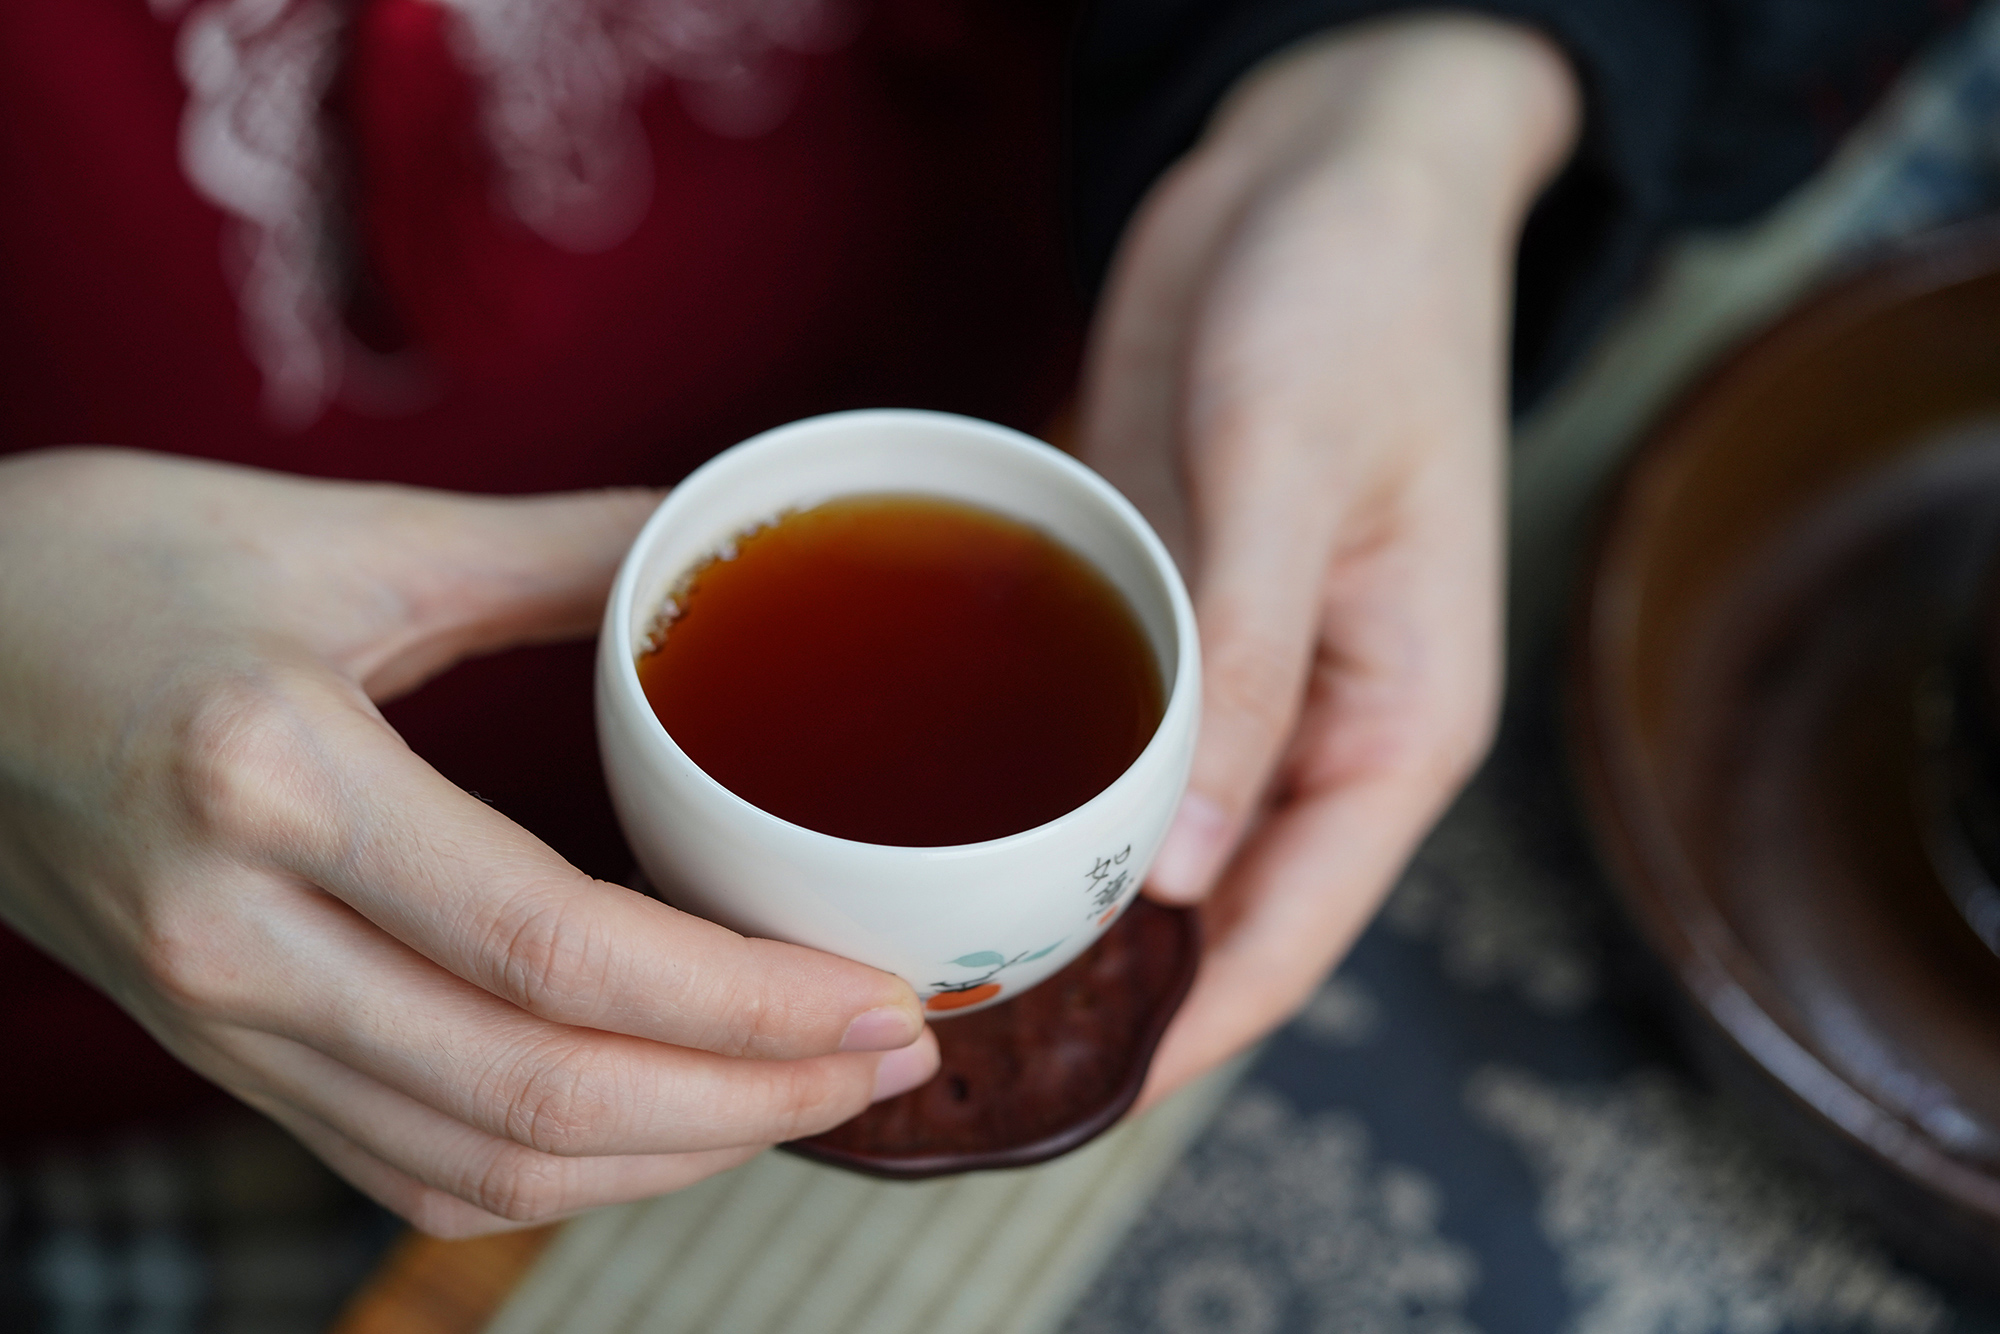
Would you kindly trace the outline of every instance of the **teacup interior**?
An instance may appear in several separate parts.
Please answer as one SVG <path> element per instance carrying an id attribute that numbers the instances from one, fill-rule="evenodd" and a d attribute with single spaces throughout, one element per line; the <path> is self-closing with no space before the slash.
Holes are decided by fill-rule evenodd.
<path id="1" fill-rule="evenodd" d="M 1181 649 L 1171 593 L 1159 570 L 1155 552 L 1133 514 L 1100 479 L 1054 450 L 987 423 L 933 413 L 859 412 L 809 420 L 762 435 L 715 458 L 679 486 L 641 537 L 642 553 L 625 612 L 633 658 L 642 653 L 657 613 L 681 580 L 736 539 L 786 513 L 852 494 L 936 495 L 985 508 L 1035 526 L 1087 560 L 1117 588 L 1137 618 L 1155 655 L 1165 700 L 1173 698 Z"/>

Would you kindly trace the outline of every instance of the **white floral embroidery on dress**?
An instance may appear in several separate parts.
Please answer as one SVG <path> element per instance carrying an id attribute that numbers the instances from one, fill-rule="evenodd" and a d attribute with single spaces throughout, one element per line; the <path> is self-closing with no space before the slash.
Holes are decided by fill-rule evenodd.
<path id="1" fill-rule="evenodd" d="M 459 57 L 484 80 L 483 129 L 502 170 L 506 201 L 515 215 L 550 242 L 581 253 L 605 249 L 628 236 L 649 205 L 652 191 L 651 159 L 635 110 L 640 97 L 663 77 L 672 77 L 691 117 L 723 137 L 756 138 L 782 123 L 796 93 L 771 58 L 778 50 L 801 53 L 838 49 L 854 32 L 853 10 L 821 0 L 437 0 L 460 15 Z"/>
<path id="2" fill-rule="evenodd" d="M 1443 1199 L 1434 1183 L 1420 1172 L 1375 1160 L 1365 1126 L 1350 1113 L 1329 1110 L 1303 1117 L 1280 1097 L 1251 1086 L 1239 1092 L 1167 1185 L 1067 1327 L 1066 1334 L 1122 1334 L 1136 1327 L 1165 1334 L 1267 1334 L 1282 1328 L 1322 1334 L 1476 1334 L 1461 1309 L 1478 1278 L 1478 1262 L 1468 1249 L 1438 1234 Z"/>
<path id="3" fill-rule="evenodd" d="M 853 0 L 432 0 L 457 14 L 457 56 L 483 84 L 482 128 L 499 167 L 503 208 L 553 244 L 577 252 L 603 251 L 631 234 L 652 202 L 651 156 L 636 111 L 638 100 L 662 78 L 673 78 L 693 119 L 720 136 L 753 138 L 774 128 L 788 115 L 795 94 L 774 54 L 837 50 L 859 26 Z M 340 324 L 337 306 L 342 235 L 322 110 L 345 19 L 330 0 L 206 0 L 188 12 L 186 0 L 149 0 L 157 18 L 179 21 L 178 65 L 189 94 L 180 134 L 181 167 L 196 191 L 234 218 L 226 264 L 238 296 L 247 347 L 263 378 L 265 412 L 287 429 L 308 426 L 342 387 L 342 371 L 360 355 Z"/>
<path id="4" fill-rule="evenodd" d="M 265 411 L 276 423 L 292 429 L 311 423 L 338 387 L 344 339 L 334 307 L 334 269 L 327 222 L 331 202 L 321 108 L 337 54 L 340 15 L 326 0 L 208 0 L 187 16 L 176 39 L 179 70 L 189 93 L 180 130 L 180 159 L 187 178 L 199 193 L 234 218 L 223 260 L 237 292 L 246 345 L 263 378 Z M 155 13 L 171 19 L 181 7 L 172 0 L 154 0 Z"/>
<path id="5" fill-rule="evenodd" d="M 1924 1334 L 1947 1324 L 1947 1307 L 1927 1286 L 1897 1268 L 1856 1222 L 1813 1181 L 1775 1165 L 1735 1108 L 1660 1071 L 1641 1072 L 1611 1086 L 1561 1087 L 1519 1070 L 1488 1068 L 1473 1075 L 1466 1094 L 1473 1111 L 1519 1144 L 1542 1186 L 1541 1227 L 1562 1258 L 1564 1278 L 1581 1309 L 1571 1334 L 1769 1334 L 1787 1327 L 1828 1328 L 1877 1334 Z"/>

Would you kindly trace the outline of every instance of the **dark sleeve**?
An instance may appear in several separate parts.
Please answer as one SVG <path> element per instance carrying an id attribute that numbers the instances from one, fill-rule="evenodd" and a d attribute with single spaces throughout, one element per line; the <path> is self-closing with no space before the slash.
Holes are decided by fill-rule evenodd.
<path id="1" fill-rule="evenodd" d="M 1811 171 L 1889 84 L 1921 41 L 1963 15 L 1965 0 L 1474 0 L 1462 8 L 1528 23 L 1546 32 L 1568 52 L 1586 93 L 1586 128 L 1575 158 L 1537 204 L 1522 239 L 1517 275 L 1514 382 L 1517 404 L 1531 400 L 1554 379 L 1638 276 L 1662 235 L 1678 227 L 1741 221 L 1770 205 Z M 1123 226 L 1152 181 L 1193 143 L 1211 109 L 1239 75 L 1286 45 L 1327 28 L 1409 8 L 1408 0 L 1096 0 L 1080 31 L 1074 87 L 1076 196 L 1083 265 L 1093 281 L 1100 277 Z"/>

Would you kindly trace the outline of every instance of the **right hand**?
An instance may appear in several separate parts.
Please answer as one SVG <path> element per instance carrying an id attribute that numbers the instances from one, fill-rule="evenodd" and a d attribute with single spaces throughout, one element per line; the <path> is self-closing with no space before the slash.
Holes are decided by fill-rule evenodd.
<path id="1" fill-rule="evenodd" d="M 1414 13 L 1333 29 L 1269 59 L 1238 82 L 1192 151 L 1156 186 L 1123 240 L 1092 339 L 1081 455 L 1134 500 L 1184 562 L 1202 640 L 1204 700 L 1188 794 L 1149 875 L 1147 893 L 1168 903 L 1203 904 L 1204 953 L 1192 990 L 1161 1041 L 1141 1106 L 1260 1040 L 1302 1006 L 1361 931 L 1416 845 L 1483 754 L 1497 712 L 1502 655 L 1507 335 L 1515 253 L 1524 216 L 1573 143 L 1581 94 L 1563 54 L 1535 30 L 1472 14 Z"/>
<path id="2" fill-rule="evenodd" d="M 578 871 L 527 832 L 441 777 L 406 747 L 374 707 L 474 653 L 590 634 L 619 559 L 659 496 L 639 490 L 509 500 L 317 481 L 124 451 L 63 449 L 0 460 L 0 917 L 113 996 L 179 1058 L 283 1124 L 348 1179 L 428 1233 L 467 1236 L 669 1191 L 745 1160 L 768 1144 L 822 1131 L 931 1076 L 938 1058 L 913 991 L 894 976 L 820 952 L 739 935 Z"/>

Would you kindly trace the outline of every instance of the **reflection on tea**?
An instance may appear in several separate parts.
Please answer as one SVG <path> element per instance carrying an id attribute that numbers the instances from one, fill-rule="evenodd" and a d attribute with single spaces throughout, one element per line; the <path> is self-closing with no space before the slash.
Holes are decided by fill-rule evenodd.
<path id="1" fill-rule="evenodd" d="M 987 840 L 1032 828 L 1083 804 L 1115 780 L 1144 749 L 1161 719 L 1164 693 L 1154 653 L 1132 610 L 1106 578 L 1077 555 L 1028 525 L 973 506 L 926 497 L 878 495 L 843 498 L 784 516 L 694 572 L 672 596 L 637 667 L 646 696 L 669 734 L 704 771 L 745 800 L 788 821 L 839 837 L 881 844 L 939 846 Z"/>

